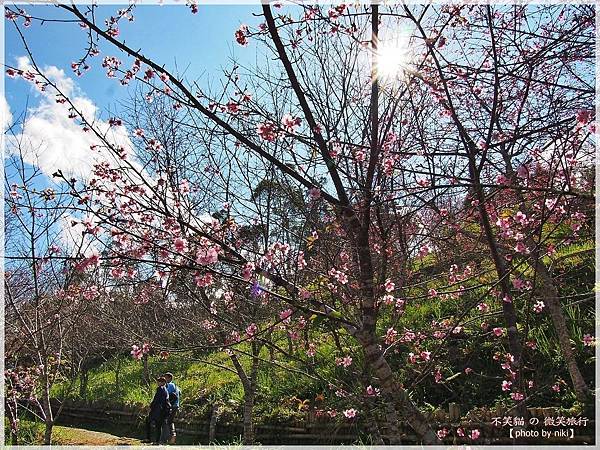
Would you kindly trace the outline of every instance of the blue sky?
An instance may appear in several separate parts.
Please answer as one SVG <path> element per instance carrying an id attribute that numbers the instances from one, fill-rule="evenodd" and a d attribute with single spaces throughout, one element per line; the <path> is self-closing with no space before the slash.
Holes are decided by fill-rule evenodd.
<path id="1" fill-rule="evenodd" d="M 260 19 L 251 15 L 260 11 L 260 5 L 200 5 L 198 14 L 192 14 L 189 8 L 182 5 L 146 5 L 135 8 L 135 22 L 123 21 L 120 38 L 135 48 L 142 48 L 145 54 L 171 68 L 187 69 L 186 73 L 193 78 L 202 76 L 204 80 L 217 78 L 221 67 L 228 65 L 229 58 L 233 55 L 243 61 L 253 60 L 257 50 L 251 45 L 244 49 L 234 41 L 234 33 L 241 23 L 256 24 Z M 53 65 L 64 70 L 67 76 L 72 76 L 81 90 L 102 109 L 110 106 L 127 92 L 116 80 L 107 78 L 103 69 L 99 67 L 103 56 L 109 55 L 120 56 L 112 49 L 101 46 L 102 55 L 93 59 L 93 70 L 78 79 L 70 69 L 70 63 L 83 55 L 87 37 L 77 24 L 53 23 L 47 22 L 42 25 L 35 20 L 31 27 L 24 30 L 33 53 L 39 66 Z M 30 86 L 22 80 L 6 78 L 5 94 L 14 117 L 23 109 L 29 96 L 30 105 L 35 103 Z M 22 43 L 12 23 L 5 22 L 5 63 L 14 66 L 16 58 L 26 54 Z M 56 18 L 69 17 L 66 13 L 52 6 L 39 6 L 26 9 L 33 16 Z M 99 6 L 97 17 L 104 19 L 114 14 L 121 7 L 117 5 Z"/>
<path id="2" fill-rule="evenodd" d="M 231 56 L 245 64 L 254 61 L 257 50 L 253 43 L 244 48 L 235 43 L 234 33 L 242 23 L 255 24 L 261 19 L 251 15 L 260 11 L 260 5 L 233 6 L 217 5 L 200 6 L 198 14 L 192 14 L 189 8 L 182 5 L 159 6 L 148 5 L 135 8 L 133 22 L 121 21 L 119 38 L 134 48 L 141 48 L 144 54 L 177 73 L 185 72 L 187 79 L 199 79 L 200 83 L 220 78 L 220 69 L 229 66 Z M 90 173 L 90 167 L 94 160 L 89 148 L 91 133 L 83 133 L 80 127 L 67 117 L 64 106 L 56 104 L 53 94 L 40 94 L 27 82 L 19 78 L 5 77 L 5 96 L 14 120 L 28 108 L 27 130 L 24 134 L 29 157 L 25 161 L 40 168 L 45 177 L 33 181 L 34 187 L 45 188 L 51 179 L 50 175 L 59 167 L 68 169 L 80 168 L 82 173 Z M 43 69 L 53 66 L 64 71 L 64 75 L 55 70 L 61 80 L 72 79 L 75 84 L 69 97 L 77 101 L 88 102 L 96 107 L 96 115 L 101 118 L 100 127 L 106 125 L 107 109 L 112 109 L 119 100 L 128 97 L 128 88 L 122 87 L 117 79 L 109 79 L 101 65 L 104 56 L 116 56 L 124 60 L 124 67 L 129 67 L 132 63 L 111 46 L 100 43 L 101 55 L 88 61 L 93 69 L 78 78 L 71 69 L 71 62 L 79 60 L 85 52 L 88 34 L 75 23 L 44 23 L 34 20 L 29 28 L 21 27 L 38 66 Z M 17 67 L 17 58 L 28 55 L 12 21 L 5 21 L 5 64 Z M 38 6 L 25 9 L 31 16 L 57 19 L 73 17 L 53 6 Z M 122 7 L 118 5 L 98 7 L 96 16 L 100 24 Z M 11 181 L 18 183 L 19 178 L 11 165 L 7 165 L 6 170 Z M 120 135 L 121 142 L 126 143 L 128 137 Z M 64 236 L 65 242 L 77 239 Z M 22 131 L 18 128 L 14 131 L 18 134 Z M 7 142 L 7 157 L 10 152 Z"/>

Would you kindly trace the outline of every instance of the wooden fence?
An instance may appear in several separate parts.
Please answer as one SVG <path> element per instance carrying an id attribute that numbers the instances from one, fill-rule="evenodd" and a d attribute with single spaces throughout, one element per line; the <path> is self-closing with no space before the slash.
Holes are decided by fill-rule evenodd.
<path id="1" fill-rule="evenodd" d="M 460 406 L 454 403 L 450 403 L 447 410 L 434 412 L 432 418 L 438 430 L 445 428 L 452 432 L 443 441 L 449 444 L 475 443 L 480 444 L 547 444 L 576 445 L 595 444 L 595 420 L 588 420 L 586 426 L 544 426 L 544 418 L 559 416 L 555 408 L 528 408 L 530 418 L 539 418 L 539 426 L 528 428 L 532 430 L 550 430 L 551 436 L 511 439 L 508 426 L 501 426 L 493 422 L 493 418 L 507 416 L 504 410 L 486 411 L 479 410 L 474 414 L 462 415 Z M 259 424 L 255 426 L 256 441 L 265 444 L 350 444 L 357 441 L 361 434 L 366 434 L 358 423 L 336 422 L 316 418 L 314 412 L 308 411 L 305 420 L 282 425 Z M 73 405 L 65 405 L 58 421 L 64 424 L 100 423 L 106 425 L 112 423 L 129 426 L 139 429 L 144 425 L 145 411 L 133 408 L 87 407 Z M 232 424 L 219 422 L 218 411 L 214 411 L 209 419 L 188 418 L 182 417 L 176 421 L 178 435 L 183 435 L 198 443 L 221 442 L 242 434 L 243 430 L 241 422 Z M 454 432 L 458 427 L 462 427 L 468 435 L 471 429 L 478 429 L 481 434 L 477 441 L 456 436 Z M 418 439 L 407 425 L 401 428 L 402 442 L 407 444 L 418 443 Z M 573 429 L 573 436 L 565 437 L 553 431 Z"/>

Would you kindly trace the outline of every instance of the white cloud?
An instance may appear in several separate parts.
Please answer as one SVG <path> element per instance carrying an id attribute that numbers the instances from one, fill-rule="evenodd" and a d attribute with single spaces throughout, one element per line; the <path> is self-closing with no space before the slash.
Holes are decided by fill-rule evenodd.
<path id="1" fill-rule="evenodd" d="M 95 252 L 98 252 L 98 247 L 92 240 L 89 234 L 83 234 L 86 228 L 79 218 L 65 213 L 60 219 L 60 230 L 59 239 L 62 245 L 63 251 L 70 256 L 82 255 L 87 256 Z"/>
<path id="2" fill-rule="evenodd" d="M 52 174 L 59 170 L 66 176 L 86 180 L 92 177 L 94 165 L 102 161 L 108 161 L 113 168 L 125 164 L 113 152 L 107 149 L 98 135 L 103 136 L 112 146 L 124 148 L 129 163 L 145 178 L 149 176 L 135 159 L 135 152 L 126 128 L 121 126 L 111 127 L 108 122 L 100 118 L 98 108 L 90 98 L 83 93 L 72 79 L 65 75 L 64 71 L 54 66 L 44 67 L 42 72 L 56 87 L 47 86 L 43 91 L 36 90 L 38 103 L 27 110 L 21 131 L 6 137 L 6 158 L 19 153 L 25 162 L 38 168 L 52 180 Z M 98 243 L 88 234 L 84 234 L 86 227 L 81 218 L 76 213 L 62 216 L 59 224 L 58 237 L 65 253 L 71 255 L 87 255 L 98 251 Z M 17 59 L 17 68 L 25 72 L 36 73 L 28 58 L 21 57 Z M 70 117 L 70 103 L 90 126 L 88 131 L 84 131 L 81 123 Z M 131 183 L 140 183 L 139 176 L 130 174 Z M 56 102 L 61 98 L 68 98 L 69 102 Z M 0 101 L 0 109 L 4 110 L 4 104 Z"/>
<path id="3" fill-rule="evenodd" d="M 85 179 L 89 178 L 96 163 L 102 160 L 115 161 L 114 155 L 102 147 L 101 139 L 91 130 L 85 131 L 79 123 L 70 117 L 70 104 L 57 102 L 57 93 L 59 92 L 70 100 L 77 111 L 88 123 L 93 124 L 92 128 L 114 145 L 123 147 L 129 156 L 133 156 L 134 152 L 127 131 L 124 127 L 113 127 L 98 117 L 98 109 L 94 102 L 78 89 L 73 80 L 65 75 L 64 71 L 54 66 L 43 68 L 44 75 L 56 85 L 57 90 L 49 86 L 40 95 L 39 105 L 28 109 L 21 133 L 8 139 L 7 146 L 8 154 L 20 151 L 23 155 L 25 162 L 38 167 L 49 176 L 60 169 L 65 175 Z M 27 57 L 18 57 L 16 66 L 21 70 L 35 73 Z M 95 144 L 99 150 L 90 150 Z"/>
<path id="4" fill-rule="evenodd" d="M 97 185 L 103 184 L 105 193 L 96 197 L 114 207 L 121 202 L 118 193 L 115 199 L 106 192 L 122 192 L 124 185 L 131 184 L 143 186 L 142 180 L 154 184 L 158 181 L 145 171 L 136 159 L 135 151 L 125 126 L 110 127 L 108 121 L 100 119 L 98 108 L 90 98 L 83 93 L 72 79 L 65 75 L 64 71 L 54 66 L 42 68 L 45 75 L 57 88 L 48 87 L 38 94 L 39 103 L 27 110 L 21 132 L 7 138 L 7 156 L 20 153 L 26 163 L 39 168 L 52 180 L 52 174 L 59 170 L 66 176 L 87 180 L 91 178 L 95 164 L 101 161 L 108 161 L 114 168 L 125 164 L 112 151 L 105 149 L 101 139 L 96 134 L 104 136 L 106 141 L 125 150 L 127 161 L 135 171 L 127 171 L 127 179 L 122 181 L 101 180 Z M 86 227 L 77 213 L 62 217 L 59 238 L 69 254 L 79 253 L 85 255 L 98 250 L 98 241 L 94 241 L 89 235 L 81 236 Z M 206 213 L 200 216 L 190 215 L 189 220 L 197 226 L 205 227 L 214 220 Z M 69 117 L 70 111 L 70 102 L 90 126 L 90 131 L 85 131 L 79 122 Z M 26 56 L 17 59 L 17 68 L 25 72 L 36 73 Z M 144 194 L 128 192 L 128 199 L 139 195 L 141 204 L 151 201 Z M 175 208 L 175 196 L 168 192 L 166 201 Z M 63 103 L 57 102 L 57 90 L 70 101 Z M 97 145 L 95 151 L 89 148 Z"/>
<path id="5" fill-rule="evenodd" d="M 12 115 L 10 111 L 10 108 L 4 96 L 0 94 L 0 122 L 1 132 L 4 133 L 7 129 L 10 124 L 11 126 L 12 119 Z"/>

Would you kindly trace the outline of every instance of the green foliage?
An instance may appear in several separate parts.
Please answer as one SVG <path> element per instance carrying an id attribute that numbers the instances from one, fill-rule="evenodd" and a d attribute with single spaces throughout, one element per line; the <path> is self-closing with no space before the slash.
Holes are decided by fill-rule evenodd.
<path id="1" fill-rule="evenodd" d="M 378 336 L 384 336 L 391 323 L 400 336 L 407 330 L 429 330 L 438 322 L 454 323 L 460 317 L 463 328 L 434 356 L 434 364 L 425 371 L 423 362 L 407 364 L 408 353 L 435 349 L 440 342 L 429 335 L 417 343 L 401 341 L 385 352 L 397 380 L 409 388 L 409 393 L 422 410 L 444 409 L 448 402 L 458 402 L 466 410 L 497 405 L 514 406 L 514 402 L 500 388 L 504 375 L 497 356 L 509 352 L 506 339 L 493 336 L 491 328 L 505 326 L 499 299 L 489 294 L 487 285 L 496 281 L 490 261 L 477 261 L 474 278 L 464 283 L 466 288 L 459 296 L 429 297 L 426 292 L 432 288 L 443 292 L 448 271 L 429 255 L 415 264 L 440 275 L 432 280 L 402 292 L 407 299 L 402 315 L 383 308 L 378 325 Z M 360 379 L 352 369 L 361 366 L 362 354 L 355 340 L 330 320 L 309 316 L 311 342 L 316 344 L 316 352 L 308 368 L 275 352 L 273 364 L 267 347 L 262 348 L 260 358 L 264 361 L 258 373 L 258 385 L 254 410 L 256 423 L 288 423 L 306 417 L 305 406 L 324 394 L 323 408 L 342 408 L 344 403 L 334 396 L 327 382 L 300 374 L 315 369 L 323 380 L 335 380 L 349 390 L 363 391 L 365 379 Z M 224 352 L 203 353 L 187 352 L 172 354 L 165 361 L 151 356 L 148 364 L 150 379 L 168 370 L 174 373 L 182 392 L 182 412 L 189 417 L 208 417 L 214 403 L 220 406 L 222 423 L 240 422 L 244 397 L 243 387 L 233 369 L 230 359 Z M 535 382 L 534 394 L 529 400 L 529 406 L 551 406 L 572 407 L 575 401 L 552 321 L 546 309 L 540 315 L 532 312 L 532 305 L 544 296 L 537 290 L 528 290 L 513 297 L 520 319 L 518 328 L 523 340 L 535 344 L 535 349 L 524 346 L 525 357 L 524 378 Z M 560 247 L 546 262 L 558 287 L 562 306 L 577 360 L 586 380 L 594 379 L 594 359 L 593 348 L 583 346 L 583 336 L 594 330 L 593 277 L 593 242 Z M 95 402 L 111 401 L 127 405 L 148 405 L 155 388 L 144 381 L 143 363 L 128 356 L 116 356 L 90 371 L 87 391 L 81 398 L 78 379 L 70 397 Z M 349 370 L 331 362 L 346 354 L 352 355 L 353 364 Z M 300 345 L 289 351 L 306 359 L 306 349 Z M 484 314 L 473 306 L 482 301 L 489 305 L 490 311 Z M 530 281 L 531 269 L 524 266 L 519 268 L 522 278 Z M 54 387 L 53 395 L 65 392 L 67 384 L 63 383 Z M 278 337 L 277 345 L 285 349 L 288 345 L 287 336 Z M 249 357 L 241 354 L 240 361 L 245 368 L 249 368 Z M 339 349 L 330 333 L 334 328 L 343 351 Z M 443 381 L 436 384 L 433 374 L 439 368 Z M 558 382 L 562 388 L 559 393 L 552 391 L 551 386 Z M 249 346 L 243 343 L 238 349 L 249 353 Z"/>
<path id="2" fill-rule="evenodd" d="M 44 430 L 44 426 L 43 422 L 30 420 L 21 417 L 19 420 L 19 426 L 18 433 L 19 445 L 38 445 L 43 442 Z M 4 421 L 5 429 L 5 445 L 11 445 L 10 424 L 9 419 L 5 417 Z"/>
<path id="3" fill-rule="evenodd" d="M 235 374 L 206 363 L 196 362 L 192 356 L 175 354 L 164 360 L 154 357 L 150 357 L 148 362 L 150 385 L 144 379 L 143 363 L 128 356 L 118 356 L 89 371 L 87 389 L 83 398 L 80 391 L 81 376 L 77 381 L 74 388 L 68 397 L 81 400 L 118 402 L 127 405 L 147 405 L 151 400 L 155 390 L 154 378 L 168 370 L 175 374 L 176 381 L 182 392 L 182 403 L 193 403 L 202 397 L 209 394 L 215 396 L 230 394 L 234 392 L 238 381 Z M 227 355 L 220 353 L 208 354 L 205 359 L 210 363 L 215 364 L 226 365 L 228 361 Z M 65 396 L 68 383 L 54 385 L 53 396 Z"/>

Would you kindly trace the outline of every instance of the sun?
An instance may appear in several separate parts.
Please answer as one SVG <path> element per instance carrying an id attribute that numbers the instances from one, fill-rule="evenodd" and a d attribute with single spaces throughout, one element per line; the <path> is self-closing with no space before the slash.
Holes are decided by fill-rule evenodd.
<path id="1" fill-rule="evenodd" d="M 402 40 L 395 43 L 382 43 L 377 52 L 377 71 L 380 79 L 386 79 L 391 80 L 403 78 L 408 69 L 411 58 L 408 44 Z"/>

